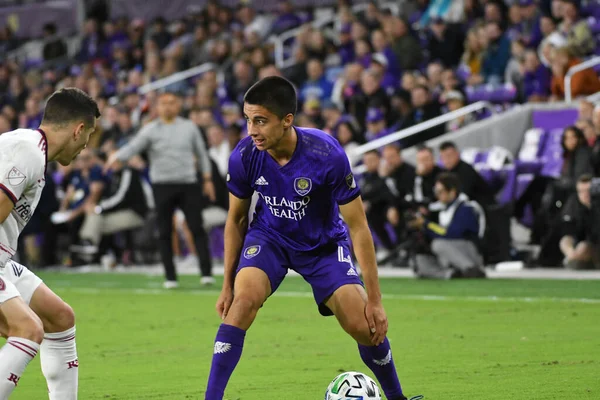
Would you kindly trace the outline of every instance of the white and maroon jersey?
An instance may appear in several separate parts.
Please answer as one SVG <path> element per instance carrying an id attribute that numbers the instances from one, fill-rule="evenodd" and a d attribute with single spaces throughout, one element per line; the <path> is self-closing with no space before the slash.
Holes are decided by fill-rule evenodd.
<path id="1" fill-rule="evenodd" d="M 33 214 L 40 199 L 45 182 L 45 172 L 47 161 L 47 142 L 45 134 L 40 130 L 19 129 L 0 135 L 0 188 L 14 204 L 13 210 L 4 222 L 0 223 L 0 275 L 4 274 L 4 265 L 16 252 L 18 238 L 21 232 Z"/>

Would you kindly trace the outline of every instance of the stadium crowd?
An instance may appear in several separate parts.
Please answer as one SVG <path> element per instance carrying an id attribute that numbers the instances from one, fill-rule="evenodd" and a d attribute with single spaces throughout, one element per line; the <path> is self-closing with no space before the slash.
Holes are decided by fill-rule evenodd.
<path id="1" fill-rule="evenodd" d="M 51 166 L 41 204 L 22 236 L 20 257 L 27 265 L 81 264 L 113 253 L 124 265 L 156 260 L 152 194 L 148 187 L 148 155 L 136 156 L 106 173 L 102 162 L 134 137 L 141 128 L 157 117 L 157 92 L 140 93 L 141 86 L 203 63 L 212 63 L 217 67 L 198 76 L 168 85 L 165 89 L 181 96 L 180 114 L 196 123 L 208 146 L 217 198 L 204 201 L 205 226 L 212 230 L 213 256 L 218 256 L 218 230 L 227 206 L 226 176 L 229 153 L 246 133 L 241 105 L 245 91 L 258 79 L 273 75 L 285 76 L 296 85 L 300 101 L 295 125 L 322 129 L 340 140 L 353 164 L 361 161 L 367 169 L 360 179 L 367 215 L 380 247 L 391 254 L 392 263 L 405 264 L 405 243 L 429 244 L 441 235 L 436 227 L 444 224 L 447 238 L 477 242 L 483 237 L 477 214 L 496 203 L 497 190 L 460 156 L 460 151 L 451 141 L 434 150 L 419 143 L 474 122 L 477 116 L 465 116 L 357 158 L 352 151 L 359 145 L 458 109 L 486 96 L 504 110 L 517 103 L 562 101 L 565 95 L 564 80 L 567 69 L 600 52 L 600 45 L 595 36 L 600 30 L 600 4 L 593 0 L 420 0 L 403 2 L 398 16 L 383 4 L 369 3 L 364 12 L 356 13 L 343 0 L 337 4 L 334 28 L 318 30 L 310 25 L 318 10 L 295 8 L 292 1 L 279 1 L 276 13 L 259 13 L 246 3 L 232 10 L 210 0 L 202 12 L 174 21 L 119 18 L 114 20 L 92 15 L 85 22 L 76 54 L 70 54 L 65 41 L 54 36 L 58 22 L 45 26 L 44 60 L 14 60 L 9 54 L 21 44 L 5 26 L 0 34 L 0 131 L 38 127 L 45 99 L 57 88 L 75 86 L 89 93 L 99 103 L 102 114 L 96 134 L 71 167 Z M 600 173 L 600 106 L 581 100 L 577 126 L 566 127 L 563 138 L 564 160 L 560 179 L 536 179 L 516 203 L 515 216 L 520 219 L 528 206 L 537 211 L 531 242 L 543 244 L 539 263 L 574 267 L 600 267 L 597 247 L 588 245 L 592 234 L 583 222 L 589 209 L 590 177 Z M 272 37 L 294 28 L 301 28 L 285 51 L 296 62 L 282 69 L 275 64 Z M 592 68 L 574 76 L 571 89 L 575 98 L 600 92 L 600 79 Z M 441 264 L 462 264 L 475 277 L 484 260 L 453 261 L 457 249 L 438 245 L 429 250 Z M 180 217 L 175 217 L 173 240 L 177 254 L 194 253 L 194 240 Z M 472 200 L 480 207 L 470 219 L 443 214 L 458 198 Z M 104 232 L 94 216 L 128 210 L 127 220 Z M 402 159 L 402 148 L 419 145 L 415 166 Z M 63 237 L 68 238 L 69 257 L 56 259 Z M 558 199 L 570 206 L 568 214 L 554 209 Z M 438 200 L 447 206 L 440 210 L 430 205 Z M 62 221 L 55 212 L 71 210 Z M 90 254 L 90 244 L 102 244 Z M 440 150 L 440 163 L 433 155 Z"/>

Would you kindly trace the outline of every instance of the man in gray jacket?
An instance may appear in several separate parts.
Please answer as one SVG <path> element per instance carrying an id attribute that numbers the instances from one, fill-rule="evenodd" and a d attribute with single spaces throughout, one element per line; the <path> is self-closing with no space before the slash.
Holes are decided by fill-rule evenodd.
<path id="1" fill-rule="evenodd" d="M 105 168 L 108 169 L 116 161 L 125 162 L 134 155 L 144 152 L 148 155 L 150 167 L 150 177 L 156 204 L 160 254 L 165 269 L 166 281 L 164 286 L 169 289 L 177 287 L 177 277 L 173 259 L 172 236 L 172 220 L 175 209 L 180 208 L 183 212 L 194 239 L 202 276 L 201 284 L 213 284 L 212 269 L 212 259 L 210 254 L 208 236 L 204 230 L 202 218 L 203 193 L 212 203 L 215 199 L 215 191 L 211 176 L 211 164 L 203 138 L 197 127 L 192 121 L 179 117 L 181 104 L 180 99 L 176 94 L 169 92 L 162 92 L 158 99 L 157 109 L 159 118 L 144 126 L 131 141 L 108 159 Z M 197 164 L 202 175 L 202 186 L 198 179 L 198 171 Z"/>

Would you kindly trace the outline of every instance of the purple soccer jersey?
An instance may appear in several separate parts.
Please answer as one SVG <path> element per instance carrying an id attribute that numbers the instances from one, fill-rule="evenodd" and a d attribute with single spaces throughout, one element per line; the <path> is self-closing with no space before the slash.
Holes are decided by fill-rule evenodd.
<path id="1" fill-rule="evenodd" d="M 359 196 L 360 191 L 353 177 L 347 156 L 338 141 L 321 130 L 295 127 L 298 137 L 297 146 L 290 161 L 284 166 L 280 166 L 267 151 L 258 151 L 250 137 L 242 139 L 230 156 L 227 183 L 230 192 L 238 198 L 250 198 L 255 190 L 259 194 L 259 198 L 250 230 L 259 230 L 288 249 L 299 251 L 310 251 L 347 239 L 347 232 L 340 218 L 338 205 L 347 204 Z"/>

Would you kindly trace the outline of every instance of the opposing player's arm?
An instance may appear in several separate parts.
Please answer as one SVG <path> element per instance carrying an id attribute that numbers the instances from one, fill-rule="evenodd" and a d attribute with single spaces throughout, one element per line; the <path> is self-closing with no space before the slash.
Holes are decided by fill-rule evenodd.
<path id="1" fill-rule="evenodd" d="M 236 268 L 239 261 L 240 254 L 243 244 L 244 239 L 248 226 L 248 216 L 251 203 L 251 198 L 243 199 L 229 193 L 229 210 L 226 222 L 224 236 L 225 247 L 224 254 L 224 287 L 229 287 L 233 289 Z"/>
<path id="2" fill-rule="evenodd" d="M 375 251 L 372 236 L 367 221 L 361 197 L 359 196 L 350 202 L 340 206 L 340 211 L 345 222 L 348 226 L 355 254 L 361 269 L 368 296 L 370 301 L 378 302 L 381 301 L 381 293 L 378 278 L 378 274 Z"/>
<path id="3" fill-rule="evenodd" d="M 3 223 L 10 214 L 14 207 L 14 205 L 13 201 L 9 196 L 7 193 L 6 194 L 0 185 L 0 224 Z"/>

